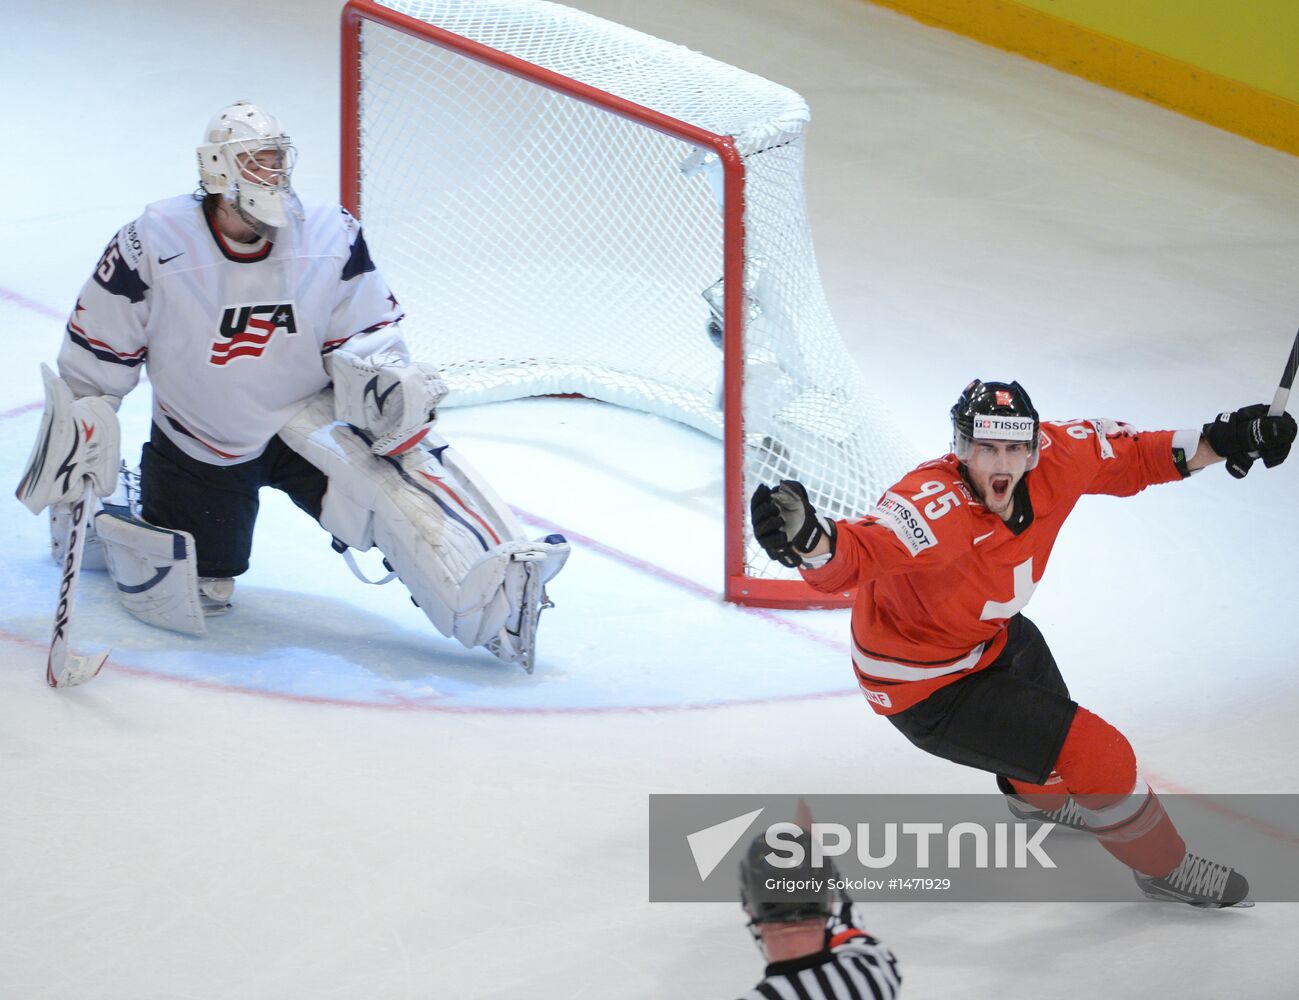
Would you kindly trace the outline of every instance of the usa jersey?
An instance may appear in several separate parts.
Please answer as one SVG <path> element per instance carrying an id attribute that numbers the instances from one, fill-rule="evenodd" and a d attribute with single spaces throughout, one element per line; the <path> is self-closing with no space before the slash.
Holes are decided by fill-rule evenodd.
<path id="1" fill-rule="evenodd" d="M 853 661 L 859 686 L 877 713 L 894 715 L 939 689 L 989 665 L 1005 647 L 1007 621 L 1026 605 L 1043 574 L 1059 531 L 1080 497 L 1087 494 L 1132 495 L 1150 485 L 1177 480 L 1187 474 L 1171 431 L 1138 433 L 1110 420 L 1042 424 L 1038 463 L 1016 487 L 1014 515 L 1008 523 L 982 506 L 963 478 L 954 454 L 920 465 L 885 493 L 870 515 L 858 523 L 839 522 L 835 555 L 823 568 L 802 571 L 809 585 L 828 593 L 856 586 L 852 615 Z"/>
<path id="2" fill-rule="evenodd" d="M 181 450 L 199 461 L 226 466 L 255 458 L 289 418 L 329 382 L 322 356 L 342 345 L 362 357 L 382 350 L 408 354 L 396 324 L 403 312 L 372 262 L 359 223 L 337 205 L 305 205 L 302 216 L 253 245 L 242 245 L 226 239 L 196 199 L 188 194 L 149 205 L 142 216 L 116 233 L 78 297 L 58 359 L 60 372 L 78 397 L 95 394 L 121 398 L 135 387 L 145 367 L 153 387 L 153 420 Z"/>

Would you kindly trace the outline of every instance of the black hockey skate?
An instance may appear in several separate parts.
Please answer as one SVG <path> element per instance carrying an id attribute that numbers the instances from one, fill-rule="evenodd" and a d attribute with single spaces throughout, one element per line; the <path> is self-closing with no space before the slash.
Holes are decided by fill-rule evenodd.
<path id="1" fill-rule="evenodd" d="M 1144 895 L 1152 900 L 1178 902 L 1200 908 L 1253 907 L 1254 903 L 1249 897 L 1249 885 L 1245 877 L 1234 869 L 1205 859 L 1188 852 L 1178 866 L 1166 876 L 1158 878 L 1133 871 L 1136 883 Z"/>
<path id="2" fill-rule="evenodd" d="M 998 774 L 997 779 L 998 788 L 1006 797 L 1007 805 L 1011 813 L 1019 820 L 1055 824 L 1069 829 L 1087 832 L 1087 827 L 1080 809 L 1072 798 L 1068 798 L 1062 806 L 1054 810 L 1043 810 L 1018 795 L 1008 781 Z"/>

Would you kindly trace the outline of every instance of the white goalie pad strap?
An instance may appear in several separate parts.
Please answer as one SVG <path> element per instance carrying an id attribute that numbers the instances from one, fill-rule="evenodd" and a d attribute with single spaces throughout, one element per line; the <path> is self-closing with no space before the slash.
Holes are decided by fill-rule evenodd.
<path id="1" fill-rule="evenodd" d="M 135 617 L 151 625 L 191 635 L 206 634 L 206 623 L 199 596 L 193 539 L 189 533 L 156 527 L 117 508 L 107 507 L 95 516 L 95 526 L 103 544 L 106 561 L 123 607 Z"/>
<path id="2" fill-rule="evenodd" d="M 567 544 L 526 541 L 513 517 L 482 481 L 466 482 L 423 447 L 398 456 L 374 456 L 366 439 L 354 428 L 334 421 L 332 393 L 326 389 L 280 431 L 282 440 L 327 475 L 329 481 L 319 522 L 347 545 L 363 550 L 377 545 L 421 609 L 440 632 L 470 647 L 490 644 L 508 626 L 512 611 L 511 591 L 519 583 L 509 573 L 510 565 L 530 561 L 542 564 L 542 576 L 557 573 L 567 555 Z"/>
<path id="3" fill-rule="evenodd" d="M 101 497 L 110 495 L 116 487 L 120 457 L 120 429 L 114 408 L 104 397 L 94 396 L 76 399 L 68 385 L 43 363 L 41 369 L 45 392 L 45 408 L 39 433 L 16 493 L 17 498 L 35 514 L 53 504 L 69 503 L 81 494 L 83 478 L 90 478 L 96 494 Z"/>
<path id="4" fill-rule="evenodd" d="M 435 407 L 447 393 L 447 387 L 435 370 L 428 366 L 411 363 L 398 354 L 388 353 L 363 358 L 338 349 L 329 356 L 335 403 L 334 419 L 356 426 L 374 439 L 371 449 L 375 455 L 396 455 L 411 449 L 420 441 L 435 418 Z"/>
<path id="5" fill-rule="evenodd" d="M 375 545 L 373 528 L 374 516 L 373 508 L 367 501 L 367 491 L 348 487 L 334 480 L 343 475 L 321 465 L 317 465 L 331 480 L 323 500 L 320 524 L 336 538 L 351 548 L 360 551 L 367 551 Z M 303 454 L 316 464 L 314 460 Z"/>

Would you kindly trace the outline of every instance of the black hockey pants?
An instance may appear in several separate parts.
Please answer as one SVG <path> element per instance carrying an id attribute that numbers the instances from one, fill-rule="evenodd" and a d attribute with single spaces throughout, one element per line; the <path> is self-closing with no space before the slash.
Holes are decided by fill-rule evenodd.
<path id="1" fill-rule="evenodd" d="M 1040 630 L 1020 613 L 1009 619 L 1007 646 L 990 666 L 940 689 L 908 709 L 887 717 L 916 747 L 961 764 L 1024 781 L 1043 784 L 1054 767 L 1077 708 Z"/>
<path id="2" fill-rule="evenodd" d="M 248 569 L 261 486 L 269 486 L 285 492 L 297 506 L 318 520 L 327 484 L 326 476 L 290 448 L 278 437 L 273 437 L 260 457 L 232 466 L 211 465 L 189 457 L 167 438 L 166 434 L 155 424 L 141 455 L 141 501 L 143 518 L 156 526 L 191 532 L 195 542 L 199 577 L 235 577 Z"/>

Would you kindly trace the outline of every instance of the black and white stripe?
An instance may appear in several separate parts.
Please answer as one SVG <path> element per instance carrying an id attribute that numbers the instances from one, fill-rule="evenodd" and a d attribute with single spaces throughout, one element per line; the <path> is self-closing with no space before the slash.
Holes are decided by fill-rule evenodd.
<path id="1" fill-rule="evenodd" d="M 767 968 L 765 977 L 756 987 L 744 995 L 740 1000 L 894 1000 L 899 995 L 901 978 L 896 959 L 888 948 L 864 934 L 830 951 L 826 950 L 805 957 L 771 964 Z"/>

